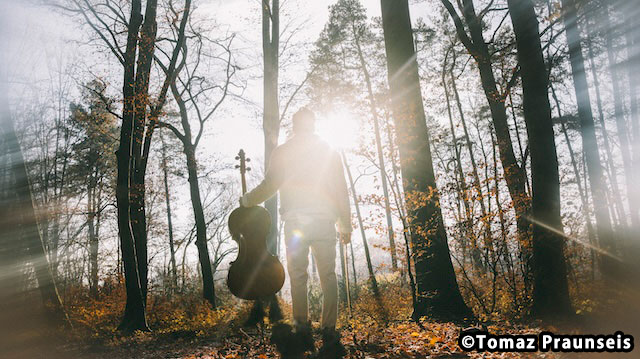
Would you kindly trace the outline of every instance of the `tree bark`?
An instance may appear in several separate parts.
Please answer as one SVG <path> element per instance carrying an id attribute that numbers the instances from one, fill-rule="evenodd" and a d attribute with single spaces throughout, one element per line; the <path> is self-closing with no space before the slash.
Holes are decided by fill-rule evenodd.
<path id="1" fill-rule="evenodd" d="M 384 34 L 388 73 L 394 119 L 396 127 L 400 159 L 400 163 L 413 245 L 418 296 L 413 315 L 414 320 L 429 315 L 437 319 L 452 320 L 463 320 L 474 316 L 465 303 L 460 293 L 449 251 L 446 233 L 440 207 L 431 154 L 430 143 L 422 100 L 408 1 L 404 0 L 381 0 L 383 30 Z"/>
<path id="2" fill-rule="evenodd" d="M 263 83 L 263 99 L 264 105 L 263 114 L 264 154 L 264 161 L 265 169 L 268 168 L 269 161 L 273 150 L 277 147 L 280 128 L 279 101 L 278 89 L 279 68 L 279 0 L 261 0 L 262 4 L 262 34 L 264 78 Z M 271 216 L 271 227 L 270 232 L 267 238 L 267 246 L 270 252 L 278 254 L 277 242 L 278 230 L 278 211 L 277 196 L 274 196 L 265 202 L 265 207 L 269 212 Z"/>
<path id="3" fill-rule="evenodd" d="M 148 0 L 138 43 L 138 55 L 135 78 L 135 90 L 134 107 L 135 115 L 133 123 L 131 173 L 130 198 L 130 206 L 131 225 L 135 244 L 139 279 L 143 298 L 146 304 L 148 281 L 148 265 L 147 234 L 145 199 L 146 194 L 145 185 L 145 172 L 142 155 L 143 144 L 145 139 L 145 128 L 147 121 L 147 108 L 151 106 L 149 99 L 149 80 L 154 51 L 157 28 L 156 18 L 157 0 Z"/>
<path id="4" fill-rule="evenodd" d="M 213 273 L 207 244 L 206 225 L 203 208 L 200 196 L 199 185 L 197 170 L 197 164 L 195 156 L 195 148 L 191 145 L 186 145 L 184 150 L 187 158 L 188 178 L 190 189 L 190 194 L 196 225 L 196 243 L 202 275 L 203 291 L 203 296 L 210 304 L 214 309 L 216 306 Z"/>
<path id="5" fill-rule="evenodd" d="M 521 70 L 522 78 L 524 115 L 528 136 L 531 156 L 532 178 L 532 214 L 529 220 L 533 223 L 532 262 L 534 281 L 532 314 L 536 317 L 552 319 L 572 313 L 568 290 L 566 262 L 564 256 L 564 237 L 560 212 L 560 194 L 558 164 L 548 96 L 548 78 L 543 56 L 535 9 L 532 0 L 508 0 L 508 5 L 516 38 L 517 55 Z"/>
<path id="6" fill-rule="evenodd" d="M 87 214 L 88 230 L 89 244 L 90 284 L 90 294 L 95 298 L 98 296 L 98 256 L 99 244 L 96 230 L 95 221 L 97 209 L 96 202 L 96 196 L 97 166 L 94 172 L 89 179 L 89 184 L 87 190 L 88 194 L 87 205 Z"/>
<path id="7" fill-rule="evenodd" d="M 210 303 L 213 308 L 216 308 L 215 292 L 212 266 L 208 249 L 207 227 L 200 193 L 197 162 L 195 151 L 198 143 L 194 143 L 193 140 L 188 110 L 186 104 L 179 91 L 175 81 L 170 86 L 172 94 L 178 105 L 183 134 L 179 134 L 176 130 L 174 133 L 182 143 L 187 165 L 190 196 L 196 227 L 196 245 L 198 252 L 203 289 L 203 297 Z M 199 126 L 204 126 L 202 121 Z"/>
<path id="8" fill-rule="evenodd" d="M 163 180 L 165 192 L 165 203 L 167 210 L 168 235 L 169 237 L 170 261 L 171 285 L 173 286 L 173 290 L 177 289 L 177 268 L 175 255 L 175 251 L 173 230 L 171 206 L 171 201 L 169 189 L 168 171 L 168 167 L 166 149 L 166 144 L 163 136 L 161 134 L 162 150 L 162 160 Z"/>
<path id="9" fill-rule="evenodd" d="M 125 56 L 123 90 L 123 112 L 119 147 L 116 153 L 117 163 L 116 198 L 119 236 L 124 272 L 126 292 L 127 296 L 125 310 L 119 329 L 129 333 L 138 330 L 148 331 L 145 309 L 145 301 L 142 293 L 137 261 L 133 232 L 131 227 L 130 206 L 131 160 L 133 125 L 135 117 L 134 101 L 135 97 L 135 62 L 139 28 L 142 22 L 141 5 L 139 0 L 133 0 L 131 6 L 131 13 L 128 28 L 127 42 Z"/>

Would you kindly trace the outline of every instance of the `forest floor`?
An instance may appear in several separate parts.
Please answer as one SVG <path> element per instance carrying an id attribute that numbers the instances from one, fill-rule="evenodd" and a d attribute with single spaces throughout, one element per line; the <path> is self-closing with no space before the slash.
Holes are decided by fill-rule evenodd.
<path id="1" fill-rule="evenodd" d="M 152 332 L 137 332 L 130 336 L 123 336 L 115 331 L 123 306 L 121 293 L 112 293 L 97 300 L 87 300 L 86 296 L 67 302 L 68 313 L 75 327 L 56 342 L 57 356 L 52 350 L 44 357 L 113 359 L 126 358 L 201 359 L 236 358 L 280 358 L 274 346 L 270 342 L 270 324 L 265 324 L 264 329 L 241 327 L 249 310 L 249 303 L 237 303 L 214 311 L 192 295 L 170 299 L 149 298 L 148 319 Z M 451 323 L 442 323 L 426 320 L 420 323 L 409 320 L 411 313 L 411 299 L 408 291 L 401 288 L 386 288 L 383 300 L 377 301 L 368 293 L 362 294 L 354 304 L 354 317 L 349 319 L 343 309 L 338 322 L 342 336 L 342 342 L 348 353 L 346 358 L 431 358 L 435 359 L 484 358 L 640 358 L 640 353 L 617 354 L 597 353 L 525 353 L 505 352 L 483 353 L 463 351 L 457 343 L 462 326 Z M 640 318 L 637 311 L 628 311 L 633 302 L 610 302 L 606 307 L 628 309 L 605 312 L 599 309 L 598 315 L 582 316 L 579 322 L 554 326 L 542 326 L 538 323 L 501 320 L 486 323 L 488 331 L 493 334 L 537 334 L 543 331 L 566 334 L 612 334 L 618 330 L 637 337 L 640 332 Z M 312 318 L 317 318 L 319 301 L 310 298 Z M 283 302 L 285 317 L 290 317 L 290 306 Z M 316 349 L 321 346 L 320 334 L 316 333 Z"/>

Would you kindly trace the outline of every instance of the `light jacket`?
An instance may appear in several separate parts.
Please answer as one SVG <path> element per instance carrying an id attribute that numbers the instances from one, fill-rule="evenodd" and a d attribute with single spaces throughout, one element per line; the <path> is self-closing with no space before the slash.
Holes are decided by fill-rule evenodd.
<path id="1" fill-rule="evenodd" d="M 350 205 L 341 156 L 315 134 L 297 134 L 285 143 L 275 148 L 271 156 L 264 180 L 254 189 L 243 196 L 241 200 L 243 206 L 255 206 L 265 201 L 271 197 L 279 190 L 280 194 L 280 212 L 284 221 L 299 220 L 316 220 L 329 219 L 337 222 L 339 233 L 348 233 L 352 232 Z"/>

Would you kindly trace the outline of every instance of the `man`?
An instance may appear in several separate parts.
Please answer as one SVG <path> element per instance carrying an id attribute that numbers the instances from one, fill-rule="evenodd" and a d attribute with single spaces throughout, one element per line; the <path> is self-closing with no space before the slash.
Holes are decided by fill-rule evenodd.
<path id="1" fill-rule="evenodd" d="M 299 330 L 307 329 L 310 335 L 307 296 L 307 272 L 309 248 L 315 260 L 323 294 L 323 301 L 321 325 L 323 336 L 323 346 L 320 351 L 337 353 L 344 350 L 339 344 L 339 337 L 335 330 L 338 306 L 337 283 L 335 271 L 336 248 L 336 223 L 340 241 L 346 244 L 350 242 L 352 229 L 349 198 L 340 155 L 315 134 L 315 116 L 310 110 L 303 108 L 293 115 L 293 137 L 273 151 L 264 180 L 253 190 L 245 194 L 241 199 L 242 206 L 254 206 L 270 198 L 279 190 L 281 203 L 280 212 L 285 223 L 285 238 L 288 270 L 291 288 L 294 323 Z"/>

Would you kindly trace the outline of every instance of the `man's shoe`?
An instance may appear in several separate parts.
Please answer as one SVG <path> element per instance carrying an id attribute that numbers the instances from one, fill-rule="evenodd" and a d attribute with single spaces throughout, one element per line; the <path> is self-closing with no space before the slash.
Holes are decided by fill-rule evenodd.
<path id="1" fill-rule="evenodd" d="M 317 358 L 322 359 L 338 359 L 342 357 L 347 354 L 346 350 L 340 341 L 340 334 L 336 331 L 334 327 L 328 328 L 322 328 L 322 334 L 323 344 L 318 353 Z"/>
<path id="2" fill-rule="evenodd" d="M 272 331 L 271 342 L 276 346 L 277 350 L 281 355 L 281 359 L 296 359 L 303 358 L 306 351 L 315 352 L 315 346 L 310 324 L 292 326 L 285 323 L 279 323 L 273 326 Z"/>
<path id="3" fill-rule="evenodd" d="M 299 340 L 302 344 L 303 349 L 306 351 L 316 352 L 315 344 L 315 341 L 313 337 L 311 324 L 309 321 L 308 323 L 295 325 L 294 330 L 294 336 L 295 336 L 294 340 Z"/>

